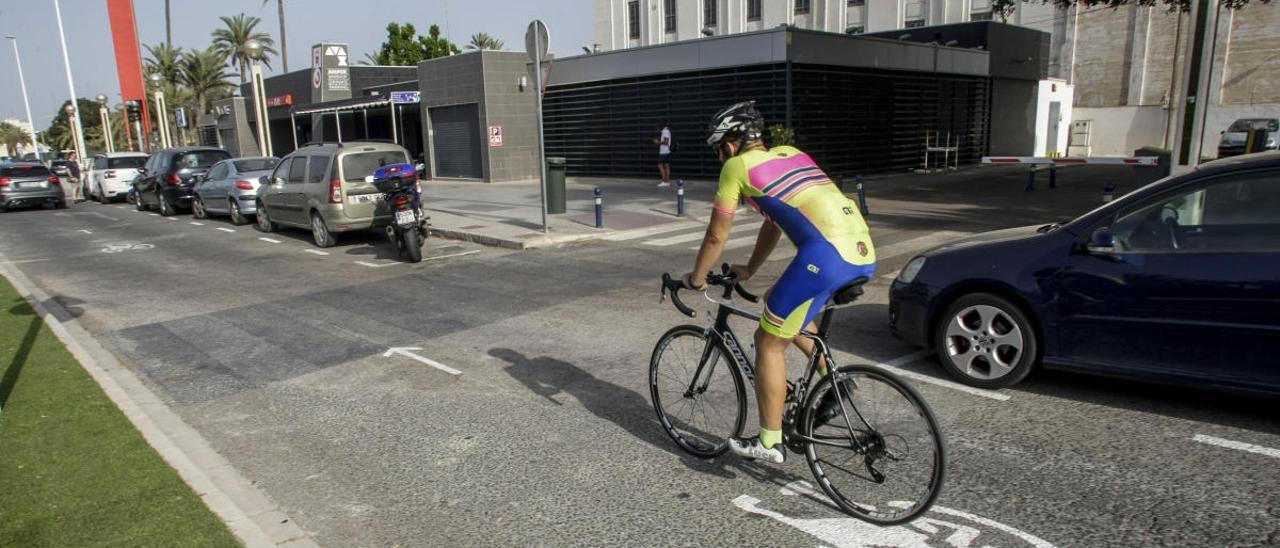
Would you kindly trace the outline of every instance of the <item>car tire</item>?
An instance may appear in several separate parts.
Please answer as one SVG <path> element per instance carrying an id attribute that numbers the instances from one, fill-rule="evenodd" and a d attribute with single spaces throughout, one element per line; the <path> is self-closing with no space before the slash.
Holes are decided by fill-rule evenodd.
<path id="1" fill-rule="evenodd" d="M 134 200 L 135 209 L 140 212 L 145 212 L 149 210 L 145 203 L 140 193 L 136 192 L 133 194 Z"/>
<path id="2" fill-rule="evenodd" d="M 247 224 L 248 220 L 242 212 L 237 200 L 231 199 L 228 206 L 230 221 L 233 225 L 240 226 Z"/>
<path id="3" fill-rule="evenodd" d="M 938 318 L 934 335 L 935 350 L 942 365 L 953 378 L 967 385 L 987 389 L 1007 388 L 1023 380 L 1031 371 L 1038 357 L 1038 340 L 1033 325 L 1020 307 L 1002 297 L 989 293 L 971 293 L 963 296 L 951 303 Z"/>
<path id="4" fill-rule="evenodd" d="M 312 211 L 311 218 L 311 229 L 313 238 L 313 242 L 317 247 L 322 248 L 332 247 L 335 243 L 336 238 L 328 229 L 319 213 Z"/>
<path id="5" fill-rule="evenodd" d="M 194 197 L 192 204 L 192 216 L 196 219 L 206 219 L 210 216 L 204 206 L 202 198 L 198 195 Z"/>
<path id="6" fill-rule="evenodd" d="M 68 207 L 67 203 L 65 199 L 54 203 L 54 209 L 65 209 Z"/>
<path id="7" fill-rule="evenodd" d="M 177 213 L 173 205 L 169 203 L 162 191 L 157 191 L 156 196 L 157 208 L 161 216 L 169 217 Z"/>
<path id="8" fill-rule="evenodd" d="M 277 227 L 275 223 L 269 217 L 268 211 L 263 203 L 259 202 L 256 205 L 256 219 L 255 228 L 260 231 L 266 233 L 270 233 L 275 231 Z"/>

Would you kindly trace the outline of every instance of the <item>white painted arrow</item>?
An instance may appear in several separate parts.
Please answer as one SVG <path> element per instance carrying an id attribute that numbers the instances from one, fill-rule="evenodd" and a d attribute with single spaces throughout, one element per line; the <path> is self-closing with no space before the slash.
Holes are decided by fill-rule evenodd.
<path id="1" fill-rule="evenodd" d="M 454 369 L 428 358 L 413 353 L 414 350 L 423 350 L 419 347 L 392 347 L 382 355 L 389 358 L 395 354 L 400 354 L 450 374 L 455 375 L 461 375 L 461 371 Z"/>

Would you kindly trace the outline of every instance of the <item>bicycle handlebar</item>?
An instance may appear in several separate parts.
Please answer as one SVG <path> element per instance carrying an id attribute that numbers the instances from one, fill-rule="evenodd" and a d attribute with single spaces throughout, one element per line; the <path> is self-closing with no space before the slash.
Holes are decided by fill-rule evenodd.
<path id="1" fill-rule="evenodd" d="M 721 267 L 722 274 L 708 273 L 706 281 L 708 286 L 717 286 L 731 288 L 744 299 L 752 303 L 759 303 L 759 297 L 749 292 L 738 283 L 736 275 L 730 273 L 730 266 L 726 263 Z M 668 273 L 663 273 L 662 278 L 663 283 L 662 292 L 662 297 L 664 301 L 669 291 L 673 303 L 680 312 L 692 318 L 697 316 L 697 312 L 685 305 L 679 296 L 679 291 L 685 288 L 683 280 L 674 278 Z"/>

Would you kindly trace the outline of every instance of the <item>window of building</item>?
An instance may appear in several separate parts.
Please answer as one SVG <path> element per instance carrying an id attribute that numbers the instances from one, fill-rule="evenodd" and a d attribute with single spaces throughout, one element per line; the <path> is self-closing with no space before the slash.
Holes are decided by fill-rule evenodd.
<path id="1" fill-rule="evenodd" d="M 639 39 L 640 35 L 639 6 L 638 0 L 631 0 L 628 4 L 628 14 L 629 36 L 630 39 Z"/>
<path id="2" fill-rule="evenodd" d="M 970 21 L 981 21 L 992 20 L 992 9 L 990 0 L 972 0 L 970 11 Z"/>
<path id="3" fill-rule="evenodd" d="M 748 21 L 760 21 L 762 15 L 761 0 L 747 0 L 747 17 Z"/>
<path id="4" fill-rule="evenodd" d="M 798 15 L 810 13 L 811 7 L 811 0 L 795 0 L 794 9 L 794 13 Z"/>
<path id="5" fill-rule="evenodd" d="M 664 31 L 669 33 L 676 32 L 677 28 L 676 7 L 676 0 L 664 0 Z"/>
<path id="6" fill-rule="evenodd" d="M 851 26 L 846 29 L 846 34 L 853 35 L 863 34 L 865 31 L 865 27 L 861 25 L 854 25 L 856 26 Z"/>
<path id="7" fill-rule="evenodd" d="M 973 21 L 987 21 L 992 20 L 992 11 L 984 11 L 982 12 L 975 12 L 971 13 L 970 20 Z"/>
<path id="8" fill-rule="evenodd" d="M 717 26 L 717 0 L 703 0 L 704 5 L 703 16 L 703 21 L 704 27 L 713 27 Z"/>
<path id="9" fill-rule="evenodd" d="M 927 4 L 927 0 L 906 0 L 904 7 L 904 28 L 913 28 L 922 27 L 926 25 Z"/>
<path id="10" fill-rule="evenodd" d="M 847 0 L 847 7 L 861 7 L 865 6 L 866 0 Z"/>
<path id="11" fill-rule="evenodd" d="M 904 22 L 904 28 L 917 28 L 925 26 L 925 20 L 921 19 L 917 19 L 913 20 L 909 20 Z"/>

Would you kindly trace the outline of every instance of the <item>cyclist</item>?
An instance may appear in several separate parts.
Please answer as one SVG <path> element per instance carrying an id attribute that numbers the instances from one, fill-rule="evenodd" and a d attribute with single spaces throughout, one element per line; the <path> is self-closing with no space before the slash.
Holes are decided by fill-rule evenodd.
<path id="1" fill-rule="evenodd" d="M 712 118 L 707 142 L 723 164 L 712 216 L 693 270 L 682 278 L 688 289 L 704 290 L 707 275 L 719 259 L 731 230 L 733 217 L 742 197 L 765 217 L 748 264 L 731 267 L 740 282 L 751 278 L 772 252 L 784 232 L 798 249 L 794 259 L 765 297 L 766 305 L 755 336 L 757 373 L 756 386 L 760 431 L 757 437 L 729 439 L 730 451 L 743 457 L 784 463 L 781 431 L 786 392 L 785 350 L 792 342 L 809 356 L 813 351 L 813 342 L 797 335 L 803 327 L 815 332 L 814 317 L 828 302 L 836 290 L 859 277 L 871 278 L 875 270 L 875 253 L 867 226 L 856 205 L 843 194 L 809 156 L 789 145 L 767 149 L 762 142 L 763 118 L 750 100 L 727 107 Z M 819 414 L 826 415 L 839 404 L 829 391 Z M 818 365 L 825 376 L 825 363 Z"/>

